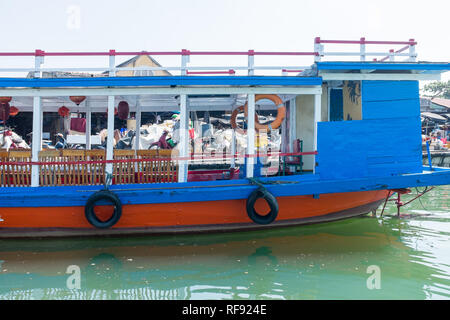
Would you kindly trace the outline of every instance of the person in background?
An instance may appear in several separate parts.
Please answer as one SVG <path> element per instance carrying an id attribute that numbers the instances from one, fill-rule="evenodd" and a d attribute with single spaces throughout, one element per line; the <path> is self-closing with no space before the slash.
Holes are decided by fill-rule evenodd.
<path id="1" fill-rule="evenodd" d="M 444 145 L 446 145 L 448 140 L 447 141 L 447 137 L 445 135 L 441 138 L 441 142 L 442 141 Z"/>
<path id="2" fill-rule="evenodd" d="M 63 134 L 59 133 L 57 134 L 56 135 L 56 140 L 55 149 L 63 149 L 67 148 L 67 144 L 65 139 L 64 138 Z"/>
<path id="3" fill-rule="evenodd" d="M 157 146 L 157 149 L 172 149 L 172 145 L 170 145 L 167 141 L 167 136 L 169 132 L 166 130 L 165 129 L 159 140 L 151 144 L 149 148 L 150 150 L 153 146 Z"/>
<path id="4" fill-rule="evenodd" d="M 174 120 L 174 124 L 172 130 L 171 138 L 174 144 L 176 144 L 179 142 L 180 136 L 180 116 L 177 114 L 173 114 L 172 117 L 173 122 Z"/>

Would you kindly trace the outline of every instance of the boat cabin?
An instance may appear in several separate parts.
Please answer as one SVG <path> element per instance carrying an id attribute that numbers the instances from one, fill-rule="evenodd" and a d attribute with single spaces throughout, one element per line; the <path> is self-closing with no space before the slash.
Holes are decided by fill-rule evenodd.
<path id="1" fill-rule="evenodd" d="M 1 65 L 0 70 L 0 136 L 0 159 L 1 187 L 174 183 L 271 177 L 330 180 L 381 177 L 423 172 L 419 88 L 419 80 L 439 80 L 441 73 L 450 70 L 449 63 L 417 62 L 416 43 L 413 39 L 407 41 L 325 40 L 316 37 L 312 52 L 260 52 L 252 50 L 240 52 L 209 52 L 182 50 L 178 52 L 46 52 L 39 50 L 29 53 L 0 53 L 1 58 L 26 58 L 35 63 L 33 68 L 17 68 Z M 46 117 L 52 115 L 60 118 L 61 128 L 66 128 L 72 113 L 84 127 L 80 132 L 60 132 L 66 143 L 59 147 L 44 142 L 54 137 L 44 136 L 43 124 Z M 10 128 L 13 106 L 19 113 L 32 113 L 32 122 L 28 128 L 31 143 L 21 148 L 18 142 L 4 143 L 12 134 Z M 54 56 L 69 59 L 103 56 L 109 67 L 44 67 Z M 179 58 L 179 66 L 163 66 L 156 63 L 151 66 L 116 64 L 122 56 L 166 56 Z M 246 59 L 246 65 L 214 66 L 191 64 L 190 58 L 200 59 L 206 56 L 240 56 Z M 310 57 L 314 62 L 306 66 L 296 65 L 258 66 L 258 60 L 269 56 L 288 57 Z M 98 72 L 96 76 L 47 78 L 43 73 L 56 72 Z M 324 50 L 330 44 L 359 46 L 357 51 L 333 52 Z M 101 132 L 94 132 L 93 116 L 101 114 L 107 127 Z M 155 120 L 147 126 L 143 121 L 150 114 L 155 114 Z M 378 45 L 394 47 L 387 52 L 375 51 Z M 329 58 L 336 57 L 352 57 L 350 61 L 337 61 Z M 211 114 L 218 115 L 214 126 L 211 120 Z M 130 138 L 120 145 L 120 138 Z M 157 123 L 158 115 L 163 115 L 163 119 Z M 157 125 L 166 123 L 166 130 Z M 31 72 L 31 77 L 22 76 Z"/>

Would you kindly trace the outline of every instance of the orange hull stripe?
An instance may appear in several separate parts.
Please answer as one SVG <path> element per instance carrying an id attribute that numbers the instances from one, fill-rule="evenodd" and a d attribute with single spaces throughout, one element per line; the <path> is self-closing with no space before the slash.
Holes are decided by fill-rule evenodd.
<path id="1" fill-rule="evenodd" d="M 121 220 L 112 228 L 161 227 L 191 225 L 226 224 L 235 223 L 246 223 L 251 222 L 246 213 L 246 200 L 223 200 L 222 201 L 194 202 L 156 204 L 124 205 Z M 352 208 L 377 201 L 386 197 L 387 191 L 373 191 L 327 194 L 320 195 L 320 199 L 315 199 L 311 196 L 280 197 L 277 199 L 279 204 L 279 212 L 277 220 L 298 219 L 324 215 Z M 84 207 L 38 207 L 36 208 L 0 208 L 0 228 L 93 228 L 87 221 L 84 214 Z M 257 203 L 256 211 L 264 212 L 266 207 L 265 203 Z"/>

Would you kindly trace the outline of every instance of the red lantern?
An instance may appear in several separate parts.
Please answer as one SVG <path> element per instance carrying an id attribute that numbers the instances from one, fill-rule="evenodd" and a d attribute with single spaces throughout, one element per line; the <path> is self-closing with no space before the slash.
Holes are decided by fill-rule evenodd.
<path id="1" fill-rule="evenodd" d="M 63 117 L 67 117 L 70 113 L 70 111 L 67 107 L 63 106 L 58 109 L 58 114 Z"/>
<path id="2" fill-rule="evenodd" d="M 10 115 L 10 107 L 9 103 L 0 103 L 0 120 L 4 121 L 8 120 L 8 119 Z"/>
<path id="3" fill-rule="evenodd" d="M 119 119 L 124 120 L 125 120 L 128 118 L 129 110 L 129 106 L 127 102 L 125 101 L 121 101 L 118 106 L 118 115 Z"/>
<path id="4" fill-rule="evenodd" d="M 12 97 L 0 97 L 0 103 L 9 103 L 12 99 Z"/>
<path id="5" fill-rule="evenodd" d="M 14 117 L 15 116 L 19 113 L 19 109 L 17 107 L 13 106 L 11 106 L 10 109 L 9 115 Z"/>
<path id="6" fill-rule="evenodd" d="M 78 105 L 86 99 L 86 97 L 84 96 L 70 96 L 70 100 L 77 104 Z"/>

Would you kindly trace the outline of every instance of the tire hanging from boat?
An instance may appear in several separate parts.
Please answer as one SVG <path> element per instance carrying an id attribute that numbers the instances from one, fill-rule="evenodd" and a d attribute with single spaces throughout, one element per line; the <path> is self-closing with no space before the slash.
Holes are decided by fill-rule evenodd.
<path id="1" fill-rule="evenodd" d="M 112 192 L 108 190 L 101 190 L 91 195 L 88 199 L 85 206 L 85 214 L 86 218 L 90 224 L 97 228 L 102 229 L 109 228 L 113 226 L 118 222 L 121 217 L 122 211 L 122 205 L 117 195 Z M 94 208 L 99 201 L 106 201 L 112 203 L 114 206 L 114 212 L 112 216 L 108 220 L 104 221 L 100 220 L 95 213 Z"/>
<path id="2" fill-rule="evenodd" d="M 252 192 L 248 198 L 246 203 L 246 207 L 247 213 L 250 219 L 254 222 L 258 224 L 264 225 L 272 223 L 277 217 L 279 210 L 279 206 L 277 201 L 275 197 L 269 192 L 265 189 L 258 188 L 258 189 Z M 256 202 L 259 198 L 263 198 L 268 204 L 270 208 L 270 212 L 268 214 L 264 215 L 259 214 L 255 209 L 254 206 Z"/>

